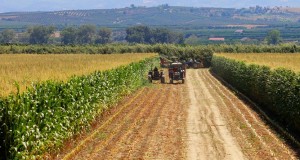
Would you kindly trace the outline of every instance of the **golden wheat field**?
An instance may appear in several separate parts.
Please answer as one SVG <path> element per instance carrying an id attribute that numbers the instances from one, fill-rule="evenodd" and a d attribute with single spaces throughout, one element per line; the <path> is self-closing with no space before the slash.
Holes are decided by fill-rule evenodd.
<path id="1" fill-rule="evenodd" d="M 22 54 L 0 54 L 0 96 L 7 96 L 8 94 L 16 91 L 15 82 L 17 82 L 20 86 L 21 91 L 23 91 L 34 82 L 49 80 L 54 80 L 65 81 L 73 75 L 83 75 L 91 73 L 95 71 L 99 71 L 108 70 L 122 65 L 126 65 L 132 62 L 136 62 L 149 57 L 157 56 L 158 55 L 153 53 L 145 54 L 137 54 L 111 54 L 107 55 L 91 54 L 48 54 L 44 55 Z"/>
<path id="2" fill-rule="evenodd" d="M 293 53 L 289 54 L 283 53 L 285 54 L 277 53 L 243 53 L 239 54 L 225 53 L 218 53 L 220 54 L 216 54 L 216 55 L 238 60 L 244 61 L 246 63 L 251 64 L 255 64 L 268 66 L 272 68 L 273 69 L 281 67 L 285 68 L 290 69 L 296 72 L 300 72 L 300 54 L 298 53 Z"/>

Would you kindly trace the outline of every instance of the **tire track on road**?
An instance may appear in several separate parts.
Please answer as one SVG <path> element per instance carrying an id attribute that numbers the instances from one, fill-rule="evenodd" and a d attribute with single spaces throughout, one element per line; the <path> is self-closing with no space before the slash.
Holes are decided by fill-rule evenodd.
<path id="1" fill-rule="evenodd" d="M 264 152 L 263 154 L 263 150 L 267 150 L 269 152 L 269 156 L 268 157 L 272 157 L 274 159 L 296 159 L 288 148 L 284 145 L 282 141 L 279 140 L 275 134 L 271 132 L 269 128 L 262 120 L 258 120 L 259 116 L 258 115 L 255 111 L 251 110 L 249 106 L 248 106 L 229 90 L 214 77 L 210 74 L 208 70 L 200 72 L 203 74 L 203 75 L 207 80 L 215 89 L 215 91 L 222 95 L 231 105 L 236 111 L 243 119 L 243 120 L 254 134 L 259 140 L 264 149 L 259 151 L 261 155 L 267 157 Z M 275 141 L 276 143 L 273 142 Z"/>
<path id="2" fill-rule="evenodd" d="M 222 116 L 218 107 L 216 101 L 209 91 L 206 85 L 204 85 L 204 78 L 200 76 L 196 73 L 200 70 L 189 70 L 187 81 L 191 103 L 188 113 L 189 113 L 188 118 L 187 126 L 188 136 L 188 159 L 235 159 L 240 160 L 245 158 L 239 146 L 234 139 L 228 130 L 226 121 Z"/>

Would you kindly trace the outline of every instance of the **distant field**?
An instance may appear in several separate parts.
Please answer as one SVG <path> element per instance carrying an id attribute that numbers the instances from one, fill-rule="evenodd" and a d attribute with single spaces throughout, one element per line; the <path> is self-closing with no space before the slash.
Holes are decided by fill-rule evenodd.
<path id="1" fill-rule="evenodd" d="M 282 67 L 293 70 L 297 72 L 300 72 L 300 54 L 281 54 L 267 53 L 261 54 L 263 53 L 257 54 L 258 53 L 254 54 L 234 54 L 222 53 L 220 54 L 215 54 L 217 55 L 226 57 L 230 58 L 244 61 L 247 63 L 251 63 L 255 64 L 262 65 L 270 66 L 272 69 Z"/>
<path id="2" fill-rule="evenodd" d="M 296 8 L 284 7 L 286 8 L 281 8 L 282 11 L 294 12 L 295 13 L 300 13 L 300 8 Z"/>
<path id="3" fill-rule="evenodd" d="M 49 80 L 60 80 L 65 81 L 73 75 L 83 75 L 91 73 L 97 70 L 101 71 L 111 69 L 122 65 L 126 65 L 132 62 L 139 61 L 148 57 L 152 57 L 157 54 L 142 54 L 119 54 L 99 55 L 77 54 L 53 54 L 43 55 L 13 54 L 0 54 L 0 96 L 5 96 L 12 92 L 16 92 L 15 82 L 19 83 L 21 87 L 21 91 L 25 90 L 26 86 L 30 86 L 31 82 L 35 82 Z"/>
<path id="4" fill-rule="evenodd" d="M 235 25 L 231 24 L 233 25 L 225 25 L 228 27 L 243 27 L 248 29 L 252 29 L 258 27 L 266 27 L 269 25 L 255 25 L 247 24 Z"/>

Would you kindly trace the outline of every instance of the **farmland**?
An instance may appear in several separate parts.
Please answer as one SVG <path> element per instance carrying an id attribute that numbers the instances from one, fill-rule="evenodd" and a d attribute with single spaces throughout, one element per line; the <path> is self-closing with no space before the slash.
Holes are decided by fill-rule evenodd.
<path id="1" fill-rule="evenodd" d="M 94 120 L 96 116 L 100 114 L 106 109 L 117 103 L 122 97 L 134 91 L 145 83 L 145 76 L 140 76 L 147 72 L 152 63 L 156 59 L 154 54 L 146 55 L 136 59 L 127 57 L 129 56 L 133 57 L 133 54 L 122 57 L 130 60 L 123 60 L 128 63 L 124 66 L 119 63 L 111 69 L 102 71 L 100 69 L 105 69 L 105 66 L 98 68 L 99 70 L 87 71 L 92 73 L 87 73 L 83 75 L 70 76 L 66 81 L 52 79 L 44 81 L 39 81 L 30 86 L 23 92 L 19 91 L 6 97 L 0 98 L 0 121 L 1 125 L 0 140 L 0 145 L 2 149 L 0 154 L 2 159 L 33 159 L 40 156 L 46 152 L 54 151 L 60 148 L 65 140 L 89 128 L 89 123 Z M 111 62 L 118 58 L 112 56 L 107 59 Z M 104 58 L 102 65 L 108 65 Z M 70 67 L 76 65 L 74 60 Z M 86 55 L 94 58 L 98 56 Z M 46 67 L 47 63 L 43 65 L 37 65 Z M 37 60 L 32 59 L 31 63 Z M 113 62 L 109 65 L 116 65 Z"/>
<path id="2" fill-rule="evenodd" d="M 229 58 L 246 62 L 248 64 L 252 64 L 265 65 L 270 67 L 273 69 L 275 69 L 281 67 L 293 70 L 293 71 L 300 72 L 300 54 L 289 54 L 285 53 L 281 54 L 271 53 L 267 53 L 253 54 L 249 53 L 241 54 L 242 53 L 236 54 L 226 54 L 222 53 L 224 54 L 217 54 L 217 56 L 223 56 Z"/>
<path id="3" fill-rule="evenodd" d="M 157 84 L 140 89 L 137 93 L 130 96 L 125 99 L 116 107 L 111 110 L 94 124 L 94 130 L 80 137 L 73 141 L 68 142 L 63 151 L 57 155 L 53 155 L 54 159 L 92 159 L 188 159 L 270 159 L 296 159 L 296 153 L 283 141 L 276 134 L 251 107 L 251 105 L 244 102 L 240 99 L 214 77 L 210 73 L 208 69 L 204 69 L 194 70 L 192 69 L 187 71 L 187 83 L 183 85 L 179 84 Z"/>
<path id="4" fill-rule="evenodd" d="M 28 51 L 41 54 L 2 54 L 2 63 L 7 65 L 6 72 L 18 73 L 21 78 L 12 80 L 17 82 L 21 85 L 28 86 L 25 80 L 31 73 L 35 83 L 29 87 L 8 96 L 3 96 L 0 100 L 0 121 L 1 125 L 0 144 L 5 149 L 0 151 L 4 159 L 145 159 L 270 159 L 295 159 L 299 158 L 298 148 L 293 148 L 289 143 L 282 139 L 281 135 L 266 123 L 260 112 L 255 109 L 256 105 L 251 102 L 242 100 L 237 93 L 242 92 L 263 108 L 272 109 L 273 113 L 285 122 L 290 122 L 286 125 L 291 128 L 298 129 L 297 101 L 297 80 L 296 75 L 290 72 L 271 70 L 266 67 L 261 71 L 259 66 L 242 63 L 241 60 L 234 60 L 225 58 L 226 54 L 217 54 L 213 56 L 212 51 L 250 51 L 254 50 L 264 52 L 269 50 L 294 51 L 299 48 L 292 45 L 284 46 L 245 46 L 239 45 L 199 46 L 195 47 L 189 46 L 159 45 L 117 46 L 52 46 L 3 46 L 2 50 L 17 51 Z M 159 65 L 157 55 L 149 51 L 155 51 L 166 57 L 177 56 L 181 61 L 192 57 L 201 60 L 208 66 L 212 63 L 212 69 L 191 69 L 187 70 L 186 84 L 177 83 L 173 84 L 148 84 L 146 80 L 147 71 L 154 65 Z M 111 54 L 107 55 L 89 54 L 73 54 L 81 49 L 85 51 L 92 51 L 96 53 L 109 50 L 110 52 L 139 50 L 150 53 L 138 54 Z M 45 54 L 55 50 L 65 51 L 69 54 Z M 226 87 L 224 81 L 220 81 L 220 77 L 238 90 Z M 290 75 L 293 81 L 279 81 Z M 264 87 L 261 82 L 266 82 L 265 78 L 270 78 Z M 20 72 L 16 72 L 17 68 L 24 69 Z M 289 96 L 281 98 L 283 94 Z M 274 92 L 274 87 L 279 89 Z M 261 75 L 257 73 L 268 73 Z"/>
<path id="5" fill-rule="evenodd" d="M 156 56 L 156 54 L 147 53 L 145 54 L 114 54 L 110 55 L 80 54 L 49 54 L 45 55 L 13 54 L 0 54 L 0 96 L 5 96 L 12 92 L 16 91 L 15 81 L 20 85 L 22 92 L 27 88 L 25 87 L 30 87 L 32 82 L 37 82 L 49 80 L 64 81 L 68 80 L 70 77 L 75 75 L 78 76 L 89 74 L 95 71 L 102 71 L 112 69 L 118 67 L 122 65 L 127 65 L 130 63 L 139 61 L 143 59 L 151 57 Z"/>

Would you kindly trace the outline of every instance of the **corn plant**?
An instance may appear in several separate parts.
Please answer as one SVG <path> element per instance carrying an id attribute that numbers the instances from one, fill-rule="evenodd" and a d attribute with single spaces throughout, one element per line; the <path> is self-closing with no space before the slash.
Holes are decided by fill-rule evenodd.
<path id="1" fill-rule="evenodd" d="M 123 96 L 135 90 L 139 87 L 143 85 L 146 80 L 144 75 L 152 62 L 158 60 L 152 58 L 128 65 L 119 67 L 118 68 L 102 72 L 98 71 L 86 76 L 73 76 L 70 80 L 66 82 L 48 81 L 35 84 L 25 92 L 19 92 L 15 95 L 11 95 L 6 98 L 0 99 L 0 103 L 1 145 L 1 159 L 41 159 L 44 153 L 53 151 L 59 149 L 65 140 L 79 133 L 84 129 L 88 129 L 89 124 L 101 113 L 107 108 L 113 104 L 117 103 Z"/>
<path id="2" fill-rule="evenodd" d="M 249 97 L 261 106 L 265 110 L 271 113 L 276 116 L 276 121 L 283 123 L 288 129 L 300 132 L 300 75 L 291 70 L 280 68 L 272 70 L 266 66 L 253 65 L 255 64 L 248 65 L 243 62 L 238 61 L 230 59 L 223 57 L 214 56 L 212 62 L 212 71 L 214 72 L 237 89 Z"/>

